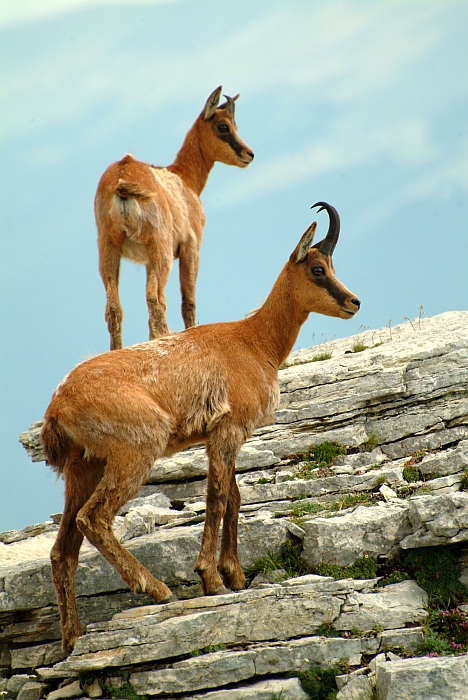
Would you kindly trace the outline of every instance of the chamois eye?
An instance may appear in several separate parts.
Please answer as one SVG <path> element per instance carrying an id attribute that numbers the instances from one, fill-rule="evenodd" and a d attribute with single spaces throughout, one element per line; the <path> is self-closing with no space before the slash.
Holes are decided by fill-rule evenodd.
<path id="1" fill-rule="evenodd" d="M 225 123 L 220 123 L 218 126 L 218 131 L 225 133 L 229 132 L 229 128 L 227 124 Z"/>
<path id="2" fill-rule="evenodd" d="M 321 275 L 325 274 L 325 271 L 323 267 L 321 266 L 314 266 L 312 269 L 312 273 L 315 275 Z"/>

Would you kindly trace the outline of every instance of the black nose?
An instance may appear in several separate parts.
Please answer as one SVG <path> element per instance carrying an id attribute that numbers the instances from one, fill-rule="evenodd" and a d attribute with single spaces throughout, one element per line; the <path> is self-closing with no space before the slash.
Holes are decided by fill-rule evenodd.
<path id="1" fill-rule="evenodd" d="M 254 153 L 251 151 L 247 151 L 247 155 L 249 155 L 252 159 L 253 161 L 254 157 Z"/>
<path id="2" fill-rule="evenodd" d="M 356 298 L 352 298 L 351 301 L 359 310 L 361 304 L 360 300 Z"/>

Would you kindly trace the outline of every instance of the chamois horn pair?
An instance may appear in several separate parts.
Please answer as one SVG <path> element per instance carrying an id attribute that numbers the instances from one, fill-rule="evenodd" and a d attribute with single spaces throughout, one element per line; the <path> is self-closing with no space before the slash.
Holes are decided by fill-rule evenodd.
<path id="1" fill-rule="evenodd" d="M 329 226 L 327 234 L 321 245 L 318 248 L 321 254 L 332 257 L 339 235 L 340 227 L 340 219 L 337 210 L 331 205 L 325 202 L 320 201 L 311 206 L 311 208 L 319 207 L 318 211 L 326 210 L 329 216 Z"/>

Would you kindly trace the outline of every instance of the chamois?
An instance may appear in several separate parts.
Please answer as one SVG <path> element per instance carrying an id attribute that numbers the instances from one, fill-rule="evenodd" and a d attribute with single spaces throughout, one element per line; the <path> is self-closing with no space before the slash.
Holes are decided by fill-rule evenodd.
<path id="1" fill-rule="evenodd" d="M 182 316 L 186 328 L 195 325 L 196 317 L 195 297 L 199 260 L 199 252 L 206 218 L 199 198 L 215 161 L 244 168 L 250 164 L 255 154 L 238 136 L 234 117 L 237 95 L 233 98 L 226 96 L 226 102 L 218 106 L 222 89 L 221 85 L 209 97 L 200 115 L 190 129 L 173 163 L 166 167 L 157 167 L 137 160 L 130 154 L 109 166 L 100 179 L 95 198 L 95 216 L 98 233 L 99 269 L 107 297 L 105 316 L 110 336 L 110 350 L 122 348 L 122 323 L 123 315 L 118 292 L 120 260 L 124 257 L 145 265 L 147 273 L 146 297 L 149 314 L 150 340 L 167 334 L 165 287 L 174 259 L 179 257 L 179 272 L 182 301 Z"/>
<path id="2" fill-rule="evenodd" d="M 353 317 L 361 303 L 336 277 L 331 257 L 339 235 L 339 215 L 333 207 L 323 202 L 314 204 L 329 211 L 330 223 L 326 238 L 312 247 L 316 221 L 305 231 L 261 308 L 241 321 L 195 326 L 182 332 L 90 358 L 72 370 L 58 386 L 47 409 L 41 438 L 47 460 L 65 480 L 65 506 L 57 538 L 51 552 L 52 571 L 60 611 L 64 650 L 70 650 L 82 632 L 76 608 L 74 578 L 83 535 L 113 564 L 131 590 L 148 593 L 157 603 L 171 600 L 171 589 L 151 575 L 118 541 L 111 530 L 115 514 L 142 487 L 155 460 L 197 443 L 205 443 L 209 461 L 205 523 L 201 548 L 194 567 L 201 579 L 204 595 L 214 595 L 244 588 L 245 579 L 237 554 L 237 530 L 240 496 L 235 477 L 235 461 L 240 448 L 257 427 L 272 423 L 278 399 L 278 368 L 290 352 L 310 311 L 346 319 Z M 219 561 L 216 565 L 217 536 L 222 518 L 223 525 Z"/>

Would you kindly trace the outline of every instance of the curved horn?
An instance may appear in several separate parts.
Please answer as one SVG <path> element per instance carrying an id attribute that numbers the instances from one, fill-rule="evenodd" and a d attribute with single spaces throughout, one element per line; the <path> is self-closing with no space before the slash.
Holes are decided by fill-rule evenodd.
<path id="1" fill-rule="evenodd" d="M 321 201 L 314 204 L 311 208 L 319 207 L 318 211 L 326 210 L 330 218 L 329 228 L 325 239 L 319 249 L 319 252 L 323 254 L 331 257 L 335 248 L 339 236 L 340 228 L 340 218 L 337 209 L 325 202 Z"/>
<path id="2" fill-rule="evenodd" d="M 232 114 L 234 114 L 235 110 L 235 102 L 234 100 L 238 97 L 237 95 L 234 99 L 226 95 L 222 95 L 226 98 L 226 102 L 219 106 L 218 108 L 221 109 L 225 109 Z"/>

